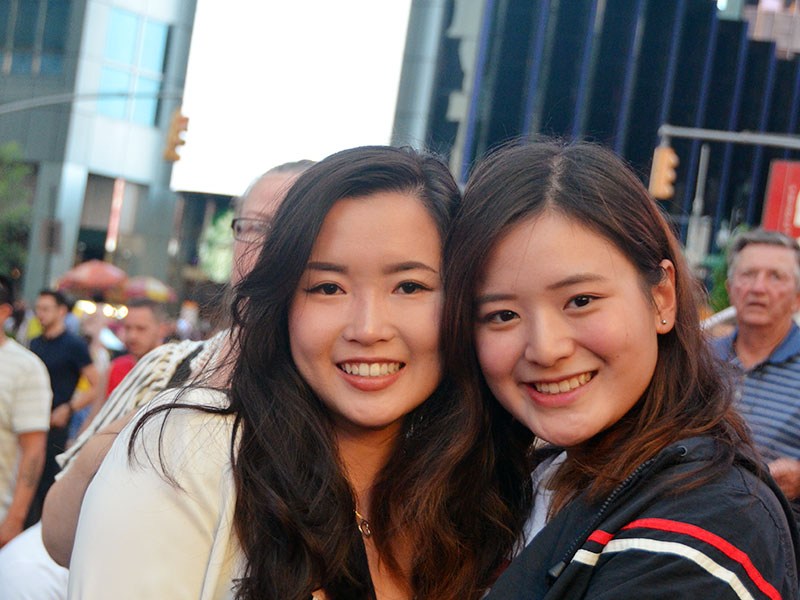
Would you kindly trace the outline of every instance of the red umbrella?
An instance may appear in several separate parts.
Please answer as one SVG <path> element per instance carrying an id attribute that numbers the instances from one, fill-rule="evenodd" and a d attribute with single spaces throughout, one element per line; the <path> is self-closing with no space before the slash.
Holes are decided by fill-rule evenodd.
<path id="1" fill-rule="evenodd" d="M 136 276 L 123 283 L 121 287 L 121 297 L 125 301 L 137 298 L 147 298 L 155 301 L 164 303 L 177 301 L 177 295 L 174 289 L 169 286 L 158 279 L 150 276 Z"/>
<path id="2" fill-rule="evenodd" d="M 128 277 L 124 271 L 109 263 L 95 259 L 80 264 L 66 272 L 59 280 L 58 289 L 77 293 L 82 292 L 89 293 L 106 291 L 123 283 Z"/>

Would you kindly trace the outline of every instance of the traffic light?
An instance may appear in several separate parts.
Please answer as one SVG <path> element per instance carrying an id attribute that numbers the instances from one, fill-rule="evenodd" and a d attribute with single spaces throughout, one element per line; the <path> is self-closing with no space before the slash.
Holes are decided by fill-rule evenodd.
<path id="1" fill-rule="evenodd" d="M 172 162 L 180 160 L 180 156 L 177 152 L 177 148 L 181 145 L 185 144 L 186 142 L 182 135 L 188 128 L 189 118 L 182 115 L 178 107 L 173 113 L 167 135 L 163 156 L 165 160 Z"/>
<path id="2" fill-rule="evenodd" d="M 654 198 L 661 199 L 670 199 L 674 194 L 674 182 L 676 179 L 676 168 L 679 163 L 679 158 L 671 146 L 661 144 L 654 151 L 649 183 L 649 191 Z"/>

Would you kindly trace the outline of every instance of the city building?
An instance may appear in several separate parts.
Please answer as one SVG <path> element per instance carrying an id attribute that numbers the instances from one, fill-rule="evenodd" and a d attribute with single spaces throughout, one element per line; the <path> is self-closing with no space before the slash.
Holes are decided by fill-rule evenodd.
<path id="1" fill-rule="evenodd" d="M 616 150 L 647 180 L 662 124 L 727 132 L 754 132 L 795 135 L 800 125 L 800 67 L 794 39 L 800 39 L 800 20 L 761 14 L 751 1 L 718 0 L 413 0 L 393 133 L 393 143 L 424 146 L 447 156 L 454 174 L 464 183 L 473 164 L 495 146 L 510 139 L 541 134 L 595 140 Z M 709 222 L 701 251 L 713 250 L 723 232 L 741 223 L 759 224 L 771 159 L 797 157 L 790 149 L 674 136 L 669 142 L 680 160 L 673 195 L 662 202 L 686 239 L 693 206 L 700 195 L 702 206 L 694 212 Z M 703 143 L 707 143 L 707 168 L 700 169 Z M 773 10 L 781 12 L 788 3 L 778 0 Z"/>
<path id="2" fill-rule="evenodd" d="M 195 0 L 0 0 L 0 144 L 15 141 L 22 149 L 24 161 L 34 168 L 32 225 L 23 291 L 29 299 L 80 260 L 106 257 L 132 275 L 147 274 L 166 280 L 177 245 L 172 245 L 176 199 L 169 187 L 172 164 L 164 159 L 165 142 L 173 115 L 180 106 L 196 4 Z"/>

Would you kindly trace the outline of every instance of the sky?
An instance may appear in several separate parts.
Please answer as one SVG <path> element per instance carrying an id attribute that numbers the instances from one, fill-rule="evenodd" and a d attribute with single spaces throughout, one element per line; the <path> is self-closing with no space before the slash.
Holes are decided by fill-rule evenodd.
<path id="1" fill-rule="evenodd" d="M 388 144 L 392 128 L 411 0 L 226 0 L 198 0 L 182 111 L 189 119 L 186 143 L 179 151 L 182 157 L 173 168 L 172 189 L 235 195 L 243 193 L 251 180 L 277 164 L 306 158 L 318 160 L 340 149 L 367 144 Z"/>

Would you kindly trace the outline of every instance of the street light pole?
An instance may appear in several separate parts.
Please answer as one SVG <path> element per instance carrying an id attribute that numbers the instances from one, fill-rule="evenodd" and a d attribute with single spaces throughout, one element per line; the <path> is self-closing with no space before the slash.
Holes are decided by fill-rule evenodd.
<path id="1" fill-rule="evenodd" d="M 669 139 L 673 137 L 718 142 L 776 147 L 795 150 L 800 150 L 800 136 L 760 133 L 746 131 L 736 132 L 689 127 L 675 126 L 663 123 L 657 131 L 662 143 L 669 143 Z"/>

